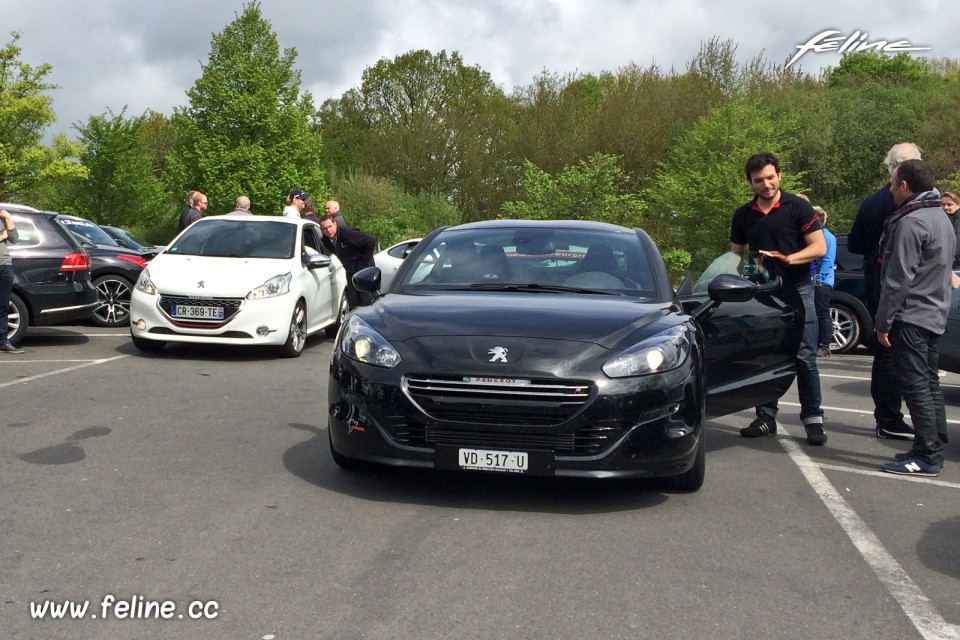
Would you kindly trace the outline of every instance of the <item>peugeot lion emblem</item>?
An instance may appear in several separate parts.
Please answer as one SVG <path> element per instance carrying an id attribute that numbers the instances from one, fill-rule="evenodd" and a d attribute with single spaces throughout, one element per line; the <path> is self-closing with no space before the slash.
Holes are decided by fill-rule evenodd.
<path id="1" fill-rule="evenodd" d="M 204 281 L 199 281 L 197 287 L 200 288 L 204 288 Z"/>
<path id="2" fill-rule="evenodd" d="M 488 354 L 493 355 L 489 361 L 490 362 L 501 362 L 506 363 L 508 362 L 507 358 L 508 350 L 507 348 L 497 346 L 488 350 Z"/>

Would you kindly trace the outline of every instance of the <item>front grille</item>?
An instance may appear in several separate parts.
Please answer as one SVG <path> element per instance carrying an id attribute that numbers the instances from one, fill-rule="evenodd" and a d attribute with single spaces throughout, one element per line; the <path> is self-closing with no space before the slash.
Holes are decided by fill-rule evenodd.
<path id="1" fill-rule="evenodd" d="M 393 440 L 405 445 L 434 448 L 438 445 L 446 445 L 507 450 L 513 449 L 550 451 L 558 455 L 596 455 L 610 447 L 623 432 L 623 426 L 618 420 L 608 424 L 600 424 L 557 433 L 529 433 L 439 428 L 435 426 L 412 421 L 402 415 L 387 416 L 386 425 Z"/>
<path id="2" fill-rule="evenodd" d="M 179 325 L 200 327 L 205 326 L 221 326 L 229 321 L 240 310 L 243 300 L 239 298 L 220 298 L 216 297 L 204 298 L 180 296 L 161 295 L 159 305 L 164 314 L 173 322 Z M 174 318 L 171 314 L 171 305 L 183 305 L 224 307 L 224 319 L 194 319 Z"/>
<path id="3" fill-rule="evenodd" d="M 528 427 L 541 427 L 558 425 L 568 420 L 584 407 L 590 398 L 592 386 L 589 381 L 527 380 L 522 384 L 491 380 L 480 381 L 468 380 L 461 376 L 414 375 L 404 378 L 404 390 L 413 402 L 428 416 L 436 420 L 477 424 Z"/>

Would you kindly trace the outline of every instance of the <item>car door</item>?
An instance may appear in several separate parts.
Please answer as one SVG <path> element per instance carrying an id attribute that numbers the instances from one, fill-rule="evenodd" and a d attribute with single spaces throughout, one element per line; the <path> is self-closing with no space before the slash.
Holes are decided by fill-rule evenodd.
<path id="1" fill-rule="evenodd" d="M 687 313 L 696 316 L 703 335 L 707 390 L 706 410 L 709 418 L 725 415 L 776 400 L 790 388 L 796 375 L 795 360 L 802 330 L 801 313 L 785 299 L 783 289 L 778 283 L 761 286 L 754 298 L 743 302 L 723 302 L 707 313 L 697 313 L 713 306 L 701 307 L 710 303 L 708 295 L 701 283 L 691 292 L 678 292 L 678 299 Z"/>
<path id="2" fill-rule="evenodd" d="M 309 256 L 322 253 L 318 228 L 314 225 L 304 225 L 301 243 L 301 278 L 303 282 L 304 297 L 307 303 L 309 332 L 313 332 L 320 327 L 328 325 L 335 316 L 339 300 L 334 301 L 334 294 L 332 286 L 331 269 L 327 268 L 307 269 L 306 266 Z"/>

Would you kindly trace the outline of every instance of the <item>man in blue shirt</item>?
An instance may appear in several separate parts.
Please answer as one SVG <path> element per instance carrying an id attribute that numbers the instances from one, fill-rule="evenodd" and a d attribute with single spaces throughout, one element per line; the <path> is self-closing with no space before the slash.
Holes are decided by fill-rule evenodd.
<path id="1" fill-rule="evenodd" d="M 817 355 L 821 357 L 827 357 L 831 355 L 830 348 L 833 332 L 833 325 L 830 313 L 830 301 L 835 281 L 835 268 L 837 241 L 836 236 L 826 228 L 827 213 L 822 207 L 813 206 L 821 225 L 826 245 L 826 253 L 816 263 L 816 274 L 814 295 L 818 325 L 818 332 Z"/>

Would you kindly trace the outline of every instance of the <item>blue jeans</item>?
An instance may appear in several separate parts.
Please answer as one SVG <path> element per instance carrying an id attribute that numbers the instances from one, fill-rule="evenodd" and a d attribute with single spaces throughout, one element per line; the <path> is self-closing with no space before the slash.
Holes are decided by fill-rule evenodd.
<path id="1" fill-rule="evenodd" d="M 819 330 L 815 304 L 814 286 L 810 282 L 799 285 L 784 284 L 784 297 L 801 311 L 803 316 L 803 328 L 796 360 L 798 394 L 801 407 L 800 414 L 803 425 L 823 424 L 823 412 L 821 408 L 821 389 L 816 355 Z M 778 403 L 774 402 L 756 407 L 757 415 L 765 414 L 775 418 L 778 411 Z"/>
<path id="2" fill-rule="evenodd" d="M 829 347 L 832 341 L 833 331 L 833 325 L 830 313 L 830 303 L 833 287 L 829 285 L 821 284 L 816 286 L 814 291 L 816 311 L 818 322 L 818 348 Z"/>
<path id="3" fill-rule="evenodd" d="M 943 395 L 939 385 L 938 366 L 939 354 L 938 347 L 939 335 L 915 325 L 894 321 L 889 335 L 894 364 L 901 393 L 908 408 L 916 434 L 911 451 L 931 464 L 942 465 L 944 461 L 943 449 L 947 441 L 947 427 Z"/>

